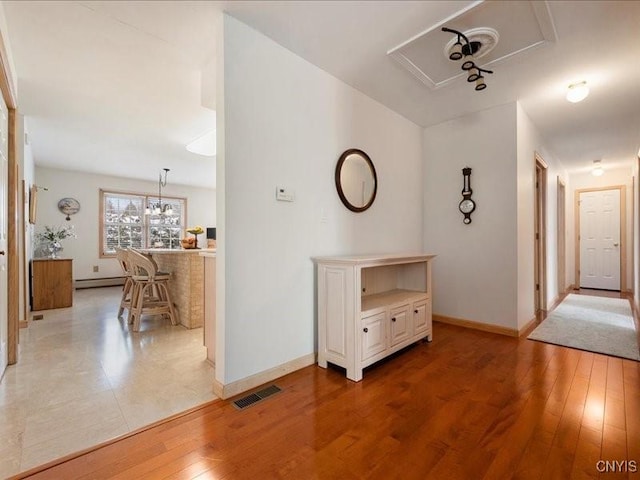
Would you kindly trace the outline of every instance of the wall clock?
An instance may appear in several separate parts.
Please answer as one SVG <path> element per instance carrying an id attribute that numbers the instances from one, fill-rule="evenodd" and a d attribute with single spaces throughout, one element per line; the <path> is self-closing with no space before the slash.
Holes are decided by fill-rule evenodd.
<path id="1" fill-rule="evenodd" d="M 459 204 L 459 209 L 464 215 L 463 223 L 467 224 L 471 224 L 471 213 L 475 210 L 476 206 L 475 202 L 470 198 L 473 192 L 470 185 L 470 178 L 472 169 L 468 167 L 462 169 L 463 175 L 463 188 L 462 192 L 463 200 Z"/>
<path id="2" fill-rule="evenodd" d="M 70 219 L 70 215 L 76 214 L 80 209 L 80 204 L 77 199 L 71 198 L 62 198 L 58 203 L 58 208 L 60 212 L 66 215 L 66 220 L 69 221 Z"/>

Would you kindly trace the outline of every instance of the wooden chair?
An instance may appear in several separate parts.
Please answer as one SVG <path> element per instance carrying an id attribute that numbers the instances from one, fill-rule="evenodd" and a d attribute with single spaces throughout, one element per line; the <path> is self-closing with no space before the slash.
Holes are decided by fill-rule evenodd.
<path id="1" fill-rule="evenodd" d="M 178 317 L 172 301 L 168 287 L 169 273 L 159 271 L 156 263 L 148 256 L 134 249 L 128 249 L 128 257 L 133 285 L 131 304 L 131 315 L 128 322 L 133 324 L 134 332 L 139 332 L 142 315 L 167 315 L 173 325 L 178 325 Z"/>
<path id="2" fill-rule="evenodd" d="M 117 316 L 120 318 L 124 312 L 124 308 L 128 310 L 128 319 L 131 317 L 131 301 L 133 286 L 133 281 L 131 278 L 131 270 L 129 266 L 127 249 L 116 247 L 116 257 L 119 262 L 125 278 L 121 300 Z"/>

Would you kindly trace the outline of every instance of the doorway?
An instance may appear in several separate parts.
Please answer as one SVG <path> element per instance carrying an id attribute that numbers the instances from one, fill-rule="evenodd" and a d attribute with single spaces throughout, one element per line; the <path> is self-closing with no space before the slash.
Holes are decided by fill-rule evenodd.
<path id="1" fill-rule="evenodd" d="M 534 298 L 535 312 L 537 313 L 542 310 L 546 310 L 546 214 L 546 184 L 548 164 L 536 153 L 535 156 L 535 188 L 534 211 Z"/>
<path id="2" fill-rule="evenodd" d="M 557 270 L 558 278 L 557 282 L 558 288 L 558 296 L 560 297 L 566 292 L 566 272 L 565 268 L 566 262 L 566 226 L 565 222 L 566 214 L 566 193 L 565 184 L 559 176 L 557 178 Z"/>
<path id="3" fill-rule="evenodd" d="M 600 188 L 576 190 L 575 204 L 576 220 L 576 277 L 579 288 L 586 288 L 626 292 L 626 254 L 625 241 L 626 237 L 625 186 L 612 186 Z"/>
<path id="4" fill-rule="evenodd" d="M 7 260 L 8 254 L 8 233 L 9 221 L 8 203 L 9 195 L 8 166 L 8 111 L 4 101 L 0 99 L 0 307 L 0 379 L 10 361 L 9 354 L 8 289 L 9 280 Z"/>

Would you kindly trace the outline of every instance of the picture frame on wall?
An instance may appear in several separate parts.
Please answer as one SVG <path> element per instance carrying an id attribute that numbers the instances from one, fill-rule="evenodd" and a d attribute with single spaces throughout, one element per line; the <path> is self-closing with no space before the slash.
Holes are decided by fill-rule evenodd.
<path id="1" fill-rule="evenodd" d="M 37 185 L 31 185 L 29 193 L 29 224 L 36 224 L 37 202 Z"/>

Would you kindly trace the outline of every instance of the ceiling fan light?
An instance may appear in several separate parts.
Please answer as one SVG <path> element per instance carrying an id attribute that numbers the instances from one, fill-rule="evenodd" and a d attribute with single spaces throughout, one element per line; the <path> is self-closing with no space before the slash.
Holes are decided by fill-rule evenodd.
<path id="1" fill-rule="evenodd" d="M 477 81 L 480 77 L 480 73 L 477 67 L 473 68 L 469 70 L 469 75 L 467 79 L 468 82 L 473 82 Z"/>
<path id="2" fill-rule="evenodd" d="M 486 89 L 487 86 L 484 80 L 484 76 L 481 75 L 477 78 L 476 83 L 475 90 L 478 91 L 480 91 Z"/>
<path id="3" fill-rule="evenodd" d="M 568 90 L 566 96 L 567 101 L 572 103 L 576 103 L 581 101 L 585 99 L 589 94 L 589 89 L 587 85 L 586 81 L 579 82 L 569 85 Z"/>
<path id="4" fill-rule="evenodd" d="M 473 56 L 469 55 L 467 55 L 466 57 L 465 55 L 465 60 L 461 66 L 462 70 L 466 71 L 471 69 L 475 67 L 475 63 L 473 61 Z"/>
<path id="5" fill-rule="evenodd" d="M 457 61 L 463 58 L 462 50 L 462 45 L 460 41 L 457 41 L 452 47 L 450 52 L 449 59 L 453 61 Z"/>

